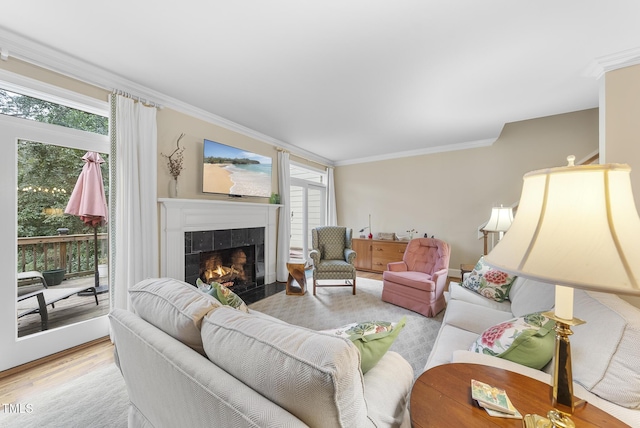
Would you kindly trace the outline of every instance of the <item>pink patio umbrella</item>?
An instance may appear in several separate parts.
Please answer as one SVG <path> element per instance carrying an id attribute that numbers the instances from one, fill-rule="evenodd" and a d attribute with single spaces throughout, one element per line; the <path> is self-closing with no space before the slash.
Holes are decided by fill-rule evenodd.
<path id="1" fill-rule="evenodd" d="M 108 291 L 108 286 L 99 286 L 97 228 L 101 225 L 106 223 L 108 219 L 108 212 L 100 165 L 105 162 L 99 154 L 95 152 L 88 152 L 81 158 L 85 163 L 76 183 L 64 212 L 67 214 L 78 216 L 86 225 L 93 227 L 94 231 L 94 256 L 95 282 L 96 292 L 101 293 Z"/>

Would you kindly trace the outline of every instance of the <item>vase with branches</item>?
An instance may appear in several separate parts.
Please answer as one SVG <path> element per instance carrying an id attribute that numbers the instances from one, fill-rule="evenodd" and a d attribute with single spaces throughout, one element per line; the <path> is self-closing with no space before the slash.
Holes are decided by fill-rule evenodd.
<path id="1" fill-rule="evenodd" d="M 167 155 L 163 153 L 160 154 L 167 159 L 167 164 L 169 172 L 172 177 L 172 181 L 170 182 L 169 193 L 170 197 L 177 197 L 177 182 L 183 168 L 183 152 L 185 151 L 185 147 L 180 147 L 180 141 L 185 135 L 183 132 L 178 138 L 176 142 L 176 147 L 171 154 Z"/>

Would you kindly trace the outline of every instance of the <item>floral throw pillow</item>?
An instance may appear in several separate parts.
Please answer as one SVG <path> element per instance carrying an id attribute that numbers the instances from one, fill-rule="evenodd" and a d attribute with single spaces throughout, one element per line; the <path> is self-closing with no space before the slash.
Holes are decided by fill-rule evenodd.
<path id="1" fill-rule="evenodd" d="M 462 286 L 475 292 L 487 298 L 492 299 L 498 302 L 502 302 L 508 298 L 508 294 L 512 284 L 517 277 L 495 269 L 484 262 L 484 257 L 481 257 L 475 266 L 473 270 L 462 283 Z"/>
<path id="2" fill-rule="evenodd" d="M 469 350 L 474 352 L 481 353 L 509 360 L 536 369 L 541 369 L 552 359 L 555 346 L 554 326 L 555 322 L 538 312 L 510 320 L 491 327 L 484 331 L 472 345 Z"/>
<path id="3" fill-rule="evenodd" d="M 391 346 L 406 323 L 406 317 L 404 317 L 397 323 L 382 321 L 372 321 L 348 324 L 334 329 L 324 330 L 322 332 L 350 339 L 358 349 L 361 355 L 361 370 L 363 374 L 375 366 L 388 350 Z"/>
<path id="4" fill-rule="evenodd" d="M 196 281 L 198 288 L 205 293 L 209 294 L 219 301 L 221 304 L 229 306 L 247 313 L 249 312 L 248 308 L 244 301 L 235 293 L 225 286 L 216 282 L 209 284 L 204 283 L 199 277 Z"/>

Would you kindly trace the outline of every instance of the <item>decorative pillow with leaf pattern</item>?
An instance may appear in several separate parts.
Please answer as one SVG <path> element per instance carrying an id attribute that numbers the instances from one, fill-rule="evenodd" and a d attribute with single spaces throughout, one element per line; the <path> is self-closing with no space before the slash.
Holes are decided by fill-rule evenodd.
<path id="1" fill-rule="evenodd" d="M 361 355 L 361 369 L 363 374 L 375 366 L 388 350 L 391 346 L 406 323 L 406 317 L 403 317 L 399 322 L 395 323 L 384 321 L 370 321 L 358 323 L 352 323 L 338 328 L 321 331 L 337 336 L 350 339 L 358 349 Z"/>
<path id="2" fill-rule="evenodd" d="M 487 298 L 500 302 L 508 299 L 508 293 L 516 277 L 496 269 L 486 264 L 483 257 L 481 257 L 470 274 L 464 280 L 461 285 L 466 288 L 471 290 Z"/>
<path id="3" fill-rule="evenodd" d="M 481 353 L 509 360 L 536 369 L 541 369 L 552 359 L 555 346 L 554 321 L 537 312 L 507 321 L 491 327 L 484 331 L 472 345 L 469 350 L 474 352 Z"/>
<path id="4" fill-rule="evenodd" d="M 200 290 L 212 296 L 220 302 L 221 304 L 229 306 L 247 313 L 249 312 L 248 308 L 244 301 L 235 293 L 225 286 L 216 282 L 212 282 L 211 284 L 206 284 L 198 277 L 196 284 Z"/>

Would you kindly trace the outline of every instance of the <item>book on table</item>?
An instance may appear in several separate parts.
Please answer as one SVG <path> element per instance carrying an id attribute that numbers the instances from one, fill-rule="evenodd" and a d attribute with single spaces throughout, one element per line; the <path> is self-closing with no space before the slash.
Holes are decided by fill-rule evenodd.
<path id="1" fill-rule="evenodd" d="M 508 398 L 508 403 L 509 407 L 516 411 L 512 414 L 510 413 L 506 413 L 499 411 L 494 410 L 484 407 L 485 410 L 490 416 L 495 417 L 509 418 L 516 419 L 523 419 L 523 417 L 521 413 L 515 409 L 515 408 L 509 399 Z"/>
<path id="2" fill-rule="evenodd" d="M 501 389 L 480 381 L 473 379 L 471 381 L 472 398 L 477 401 L 480 406 L 486 409 L 497 411 L 509 415 L 516 415 L 518 412 L 509 399 L 505 391 Z"/>

